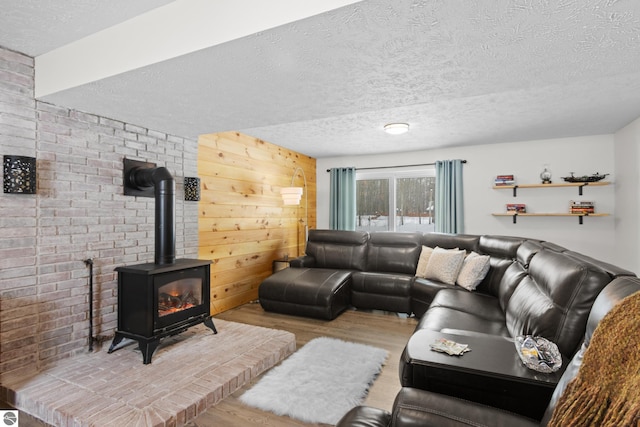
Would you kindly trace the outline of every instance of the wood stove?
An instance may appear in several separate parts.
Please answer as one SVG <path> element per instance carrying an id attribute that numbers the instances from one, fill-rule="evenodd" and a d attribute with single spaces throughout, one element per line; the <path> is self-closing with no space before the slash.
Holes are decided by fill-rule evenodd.
<path id="1" fill-rule="evenodd" d="M 190 327 L 203 322 L 216 333 L 217 332 L 210 315 L 210 260 L 179 259 L 175 263 L 161 266 L 152 263 L 116 268 L 118 275 L 118 327 L 108 353 L 115 351 L 119 343 L 125 338 L 136 340 L 143 355 L 143 363 L 148 364 L 161 339 L 184 331 Z"/>
<path id="2" fill-rule="evenodd" d="M 175 182 L 165 168 L 148 167 L 140 162 L 125 160 L 124 186 L 136 186 L 134 195 L 145 196 L 144 191 L 146 187 L 154 187 L 155 207 L 155 263 L 149 263 L 119 267 L 115 269 L 118 274 L 118 326 L 108 352 L 114 352 L 124 338 L 136 340 L 143 355 L 143 364 L 149 364 L 154 352 L 163 338 L 180 333 L 197 324 L 203 323 L 215 333 L 217 332 L 210 315 L 210 260 L 175 259 Z"/>

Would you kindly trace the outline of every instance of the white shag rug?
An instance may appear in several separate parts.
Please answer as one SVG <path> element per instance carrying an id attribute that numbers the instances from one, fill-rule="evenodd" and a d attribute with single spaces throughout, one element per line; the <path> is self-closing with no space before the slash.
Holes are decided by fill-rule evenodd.
<path id="1" fill-rule="evenodd" d="M 389 354 L 386 350 L 371 346 L 324 337 L 311 340 L 299 350 L 264 375 L 257 384 L 240 396 L 240 400 L 247 405 L 283 416 L 287 416 L 309 423 L 336 424 L 345 413 L 362 402 Z"/>

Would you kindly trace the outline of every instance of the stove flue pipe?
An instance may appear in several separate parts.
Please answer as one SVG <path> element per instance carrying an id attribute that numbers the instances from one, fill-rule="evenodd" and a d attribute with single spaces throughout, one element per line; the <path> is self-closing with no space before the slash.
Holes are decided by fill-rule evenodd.
<path id="1" fill-rule="evenodd" d="M 155 168 L 136 168 L 132 169 L 129 175 L 130 184 L 137 188 L 154 187 L 155 201 L 155 264 L 163 265 L 175 263 L 175 197 L 176 187 L 174 179 L 166 167 L 157 167 Z"/>

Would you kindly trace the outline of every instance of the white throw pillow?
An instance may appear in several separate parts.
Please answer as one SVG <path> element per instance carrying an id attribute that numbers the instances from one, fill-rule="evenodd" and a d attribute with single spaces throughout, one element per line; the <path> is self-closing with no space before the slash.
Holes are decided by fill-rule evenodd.
<path id="1" fill-rule="evenodd" d="M 449 250 L 436 247 L 430 256 L 426 271 L 425 278 L 439 281 L 447 284 L 454 285 L 465 258 L 466 252 L 463 250 L 459 250 L 455 249 Z"/>
<path id="2" fill-rule="evenodd" d="M 429 259 L 434 249 L 426 246 L 422 246 L 422 250 L 420 256 L 417 266 L 415 276 L 422 278 L 425 278 L 426 271 Z"/>
<path id="3" fill-rule="evenodd" d="M 476 288 L 488 273 L 490 266 L 490 258 L 486 255 L 480 255 L 472 251 L 465 259 L 458 275 L 456 282 L 458 285 L 470 291 L 476 290 Z"/>

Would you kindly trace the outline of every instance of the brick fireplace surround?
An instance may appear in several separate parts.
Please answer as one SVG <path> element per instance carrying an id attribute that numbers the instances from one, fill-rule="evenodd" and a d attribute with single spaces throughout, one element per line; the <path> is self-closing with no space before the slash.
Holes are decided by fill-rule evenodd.
<path id="1" fill-rule="evenodd" d="M 139 126 L 39 101 L 34 98 L 34 58 L 0 47 L 0 154 L 29 156 L 37 158 L 37 195 L 0 194 L 0 385 L 8 375 L 20 375 L 87 351 L 89 334 L 89 271 L 84 261 L 90 258 L 94 260 L 93 333 L 101 342 L 111 340 L 117 324 L 117 280 L 116 267 L 151 262 L 154 255 L 154 200 L 150 198 L 125 196 L 123 192 L 123 158 L 134 159 L 156 163 L 167 168 L 176 178 L 176 258 L 198 258 L 198 202 L 184 201 L 182 177 L 197 176 L 197 140 L 167 134 Z"/>
<path id="2" fill-rule="evenodd" d="M 198 325 L 181 334 L 166 339 L 157 350 L 151 364 L 143 365 L 136 345 L 131 345 L 111 354 L 104 348 L 97 352 L 74 356 L 38 373 L 13 378 L 2 385 L 2 396 L 20 410 L 53 425 L 61 427 L 84 426 L 132 426 L 177 427 L 185 424 L 294 352 L 296 345 L 293 333 L 219 320 L 215 320 L 219 333 L 215 335 L 205 325 Z"/>

